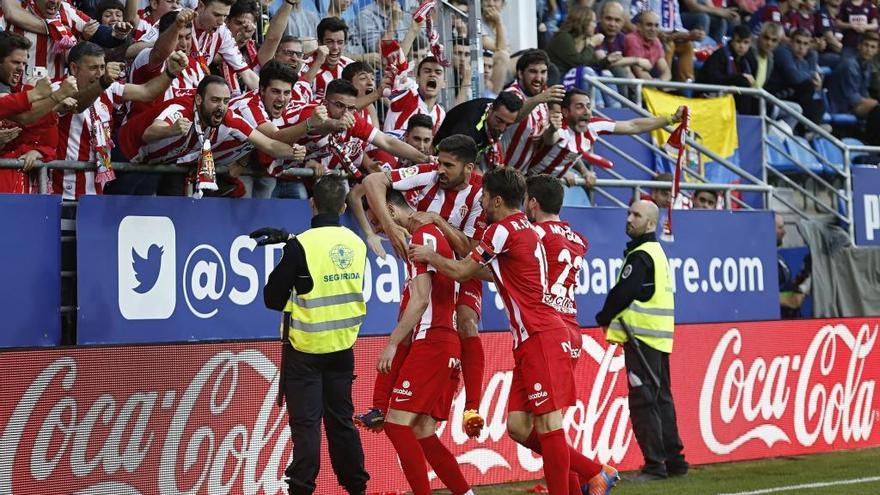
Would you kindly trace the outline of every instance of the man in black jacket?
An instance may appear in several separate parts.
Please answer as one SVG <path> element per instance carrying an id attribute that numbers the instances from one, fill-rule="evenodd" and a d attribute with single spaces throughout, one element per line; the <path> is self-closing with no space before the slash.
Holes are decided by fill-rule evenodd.
<path id="1" fill-rule="evenodd" d="M 698 73 L 697 83 L 750 88 L 755 87 L 755 75 L 758 65 L 757 60 L 751 50 L 751 33 L 747 25 L 740 25 L 734 28 L 732 40 L 714 52 L 706 61 Z M 738 113 L 754 115 L 758 113 L 758 101 L 751 96 L 735 95 L 736 105 Z"/>

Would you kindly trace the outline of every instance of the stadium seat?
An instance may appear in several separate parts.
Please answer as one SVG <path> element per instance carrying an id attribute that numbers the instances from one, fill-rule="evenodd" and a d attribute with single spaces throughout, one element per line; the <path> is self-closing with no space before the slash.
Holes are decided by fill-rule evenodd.
<path id="1" fill-rule="evenodd" d="M 844 143 L 850 146 L 864 146 L 865 144 L 860 140 L 856 138 L 850 137 L 846 137 L 842 139 Z M 867 155 L 869 153 L 862 151 L 854 151 L 850 153 L 850 159 L 852 160 L 858 157 Z"/>
<path id="2" fill-rule="evenodd" d="M 843 151 L 832 143 L 827 139 L 822 137 L 816 137 L 812 142 L 812 146 L 814 150 L 827 160 L 829 164 L 839 171 L 842 171 L 844 166 L 844 158 Z M 832 170 L 828 170 L 827 173 L 835 173 Z"/>
<path id="3" fill-rule="evenodd" d="M 858 124 L 858 119 L 855 115 L 847 113 L 834 113 L 824 112 L 822 122 L 826 124 L 841 126 L 852 126 Z M 821 93 L 824 104 L 826 109 L 831 109 L 827 93 L 827 89 L 823 89 Z"/>
<path id="4" fill-rule="evenodd" d="M 766 147 L 768 165 L 779 171 L 786 172 L 793 171 L 797 168 L 792 161 L 779 151 L 776 148 L 782 150 L 787 152 L 785 141 L 778 136 L 768 133 Z M 773 144 L 777 147 L 773 148 Z"/>
<path id="5" fill-rule="evenodd" d="M 591 201 L 584 188 L 580 186 L 565 186 L 565 192 L 563 206 L 568 207 L 574 206 L 577 207 L 587 207 L 591 206 Z"/>
<path id="6" fill-rule="evenodd" d="M 796 162 L 802 166 L 802 167 L 795 166 L 793 171 L 797 173 L 804 173 L 803 166 L 813 172 L 819 174 L 825 171 L 823 165 L 815 155 L 811 151 L 812 149 L 809 143 L 804 137 L 798 136 L 790 136 L 785 141 L 786 147 L 789 153 Z"/>

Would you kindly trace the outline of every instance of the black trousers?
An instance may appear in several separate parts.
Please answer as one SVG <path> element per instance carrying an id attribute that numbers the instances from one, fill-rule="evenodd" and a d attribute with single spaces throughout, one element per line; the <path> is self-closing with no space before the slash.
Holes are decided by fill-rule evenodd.
<path id="1" fill-rule="evenodd" d="M 327 438 L 331 463 L 340 485 L 350 494 L 364 494 L 369 476 L 364 467 L 364 456 L 359 434 L 353 423 L 352 387 L 354 366 L 354 354 L 352 349 L 326 354 L 309 354 L 296 351 L 290 344 L 284 344 L 285 373 L 284 387 L 293 444 L 292 461 L 286 471 L 290 495 L 311 495 L 316 489 L 315 481 L 320 468 L 321 426 L 322 418 Z"/>
<path id="2" fill-rule="evenodd" d="M 688 465 L 682 453 L 683 447 L 678 431 L 671 389 L 669 362 L 669 354 L 659 351 L 640 342 L 640 346 L 648 364 L 659 379 L 660 387 L 654 385 L 649 374 L 642 364 L 632 343 L 628 342 L 625 346 L 625 364 L 628 376 L 630 413 L 634 434 L 643 454 L 645 462 L 642 472 L 663 476 L 687 473 Z"/>

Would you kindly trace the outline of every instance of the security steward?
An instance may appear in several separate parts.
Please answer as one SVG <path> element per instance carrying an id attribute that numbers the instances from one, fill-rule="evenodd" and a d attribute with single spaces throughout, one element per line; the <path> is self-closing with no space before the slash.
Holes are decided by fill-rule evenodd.
<path id="1" fill-rule="evenodd" d="M 674 315 L 674 297 L 667 258 L 655 234 L 658 221 L 658 207 L 651 201 L 637 201 L 629 207 L 625 232 L 632 239 L 626 246 L 624 263 L 616 285 L 610 291 L 602 309 L 596 316 L 597 323 L 605 330 L 608 343 L 623 344 L 629 387 L 629 405 L 634 434 L 643 454 L 645 462 L 641 473 L 631 481 L 645 482 L 665 479 L 669 476 L 685 476 L 689 467 L 682 453 L 683 447 L 678 431 L 670 383 L 669 356 L 673 347 Z"/>
<path id="2" fill-rule="evenodd" d="M 354 232 L 340 225 L 340 216 L 345 210 L 346 189 L 340 178 L 325 176 L 313 188 L 311 228 L 298 235 L 291 235 L 282 229 L 262 228 L 250 234 L 260 245 L 285 243 L 282 259 L 270 275 L 264 290 L 264 298 L 267 308 L 284 311 L 281 334 L 283 344 L 280 382 L 287 402 L 292 443 L 292 460 L 286 472 L 290 495 L 309 495 L 316 491 L 315 481 L 320 468 L 321 424 L 323 418 L 331 463 L 340 485 L 350 494 L 364 494 L 369 476 L 364 467 L 364 455 L 359 435 L 353 423 L 352 383 L 354 376 L 354 358 L 353 347 L 366 311 L 363 295 L 363 282 L 366 259 L 366 245 Z M 279 407 L 282 400 L 279 389 Z"/>

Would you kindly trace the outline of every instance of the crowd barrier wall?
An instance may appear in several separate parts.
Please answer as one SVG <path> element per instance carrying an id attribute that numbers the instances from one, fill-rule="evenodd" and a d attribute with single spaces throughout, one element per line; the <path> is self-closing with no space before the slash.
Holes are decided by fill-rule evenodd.
<path id="1" fill-rule="evenodd" d="M 283 227 L 293 233 L 308 229 L 311 213 L 306 200 L 264 200 L 232 201 L 221 199 L 156 198 L 105 196 L 82 198 L 77 212 L 78 294 L 79 299 L 77 339 L 82 344 L 160 342 L 269 338 L 279 335 L 280 314 L 264 307 L 262 292 L 267 277 L 280 258 L 282 245 L 258 249 L 247 233 L 264 226 Z M 773 215 L 767 211 L 723 211 L 693 210 L 674 213 L 675 242 L 665 244 L 675 278 L 677 322 L 755 321 L 779 318 Z M 621 208 L 566 208 L 561 215 L 589 240 L 589 250 L 583 263 L 576 290 L 580 325 L 590 327 L 621 267 L 627 237 L 625 233 L 626 210 Z M 362 332 L 369 335 L 390 333 L 396 321 L 405 268 L 395 257 L 378 258 L 370 252 L 364 291 L 368 309 Z M 508 328 L 501 300 L 490 283 L 484 291 L 482 328 L 493 331 Z M 349 214 L 342 219 L 358 232 Z"/>
<path id="2" fill-rule="evenodd" d="M 61 493 L 131 495 L 209 494 L 284 494 L 283 472 L 291 452 L 286 410 L 275 405 L 280 347 L 277 341 L 249 341 L 0 351 L 0 494 Z M 688 461 L 699 464 L 879 446 L 880 438 L 876 423 L 880 414 L 876 392 L 880 363 L 875 347 L 880 319 L 870 318 L 677 325 L 671 372 L 678 422 Z M 608 346 L 597 329 L 584 329 L 577 370 L 578 399 L 565 413 L 564 425 L 572 445 L 587 456 L 626 470 L 637 469 L 642 459 L 630 425 L 623 356 L 618 346 Z M 438 435 L 452 450 L 470 483 L 477 485 L 539 478 L 543 460 L 510 440 L 504 431 L 513 364 L 509 334 L 497 332 L 482 335 L 486 355 L 485 394 L 479 409 L 488 422 L 479 439 L 468 439 L 462 429 L 463 391 L 456 395 L 449 422 L 441 425 Z M 392 447 L 384 434 L 361 434 L 371 479 L 368 494 L 402 493 L 408 488 Z M 367 335 L 356 342 L 355 410 L 369 407 L 377 357 L 388 337 Z M 324 495 L 341 494 L 331 470 L 324 441 L 317 493 Z M 441 486 L 432 474 L 432 487 Z"/>
<path id="3" fill-rule="evenodd" d="M 853 209 L 855 233 L 855 243 L 860 246 L 880 246 L 880 168 L 864 166 L 853 166 L 852 170 L 853 198 Z"/>

